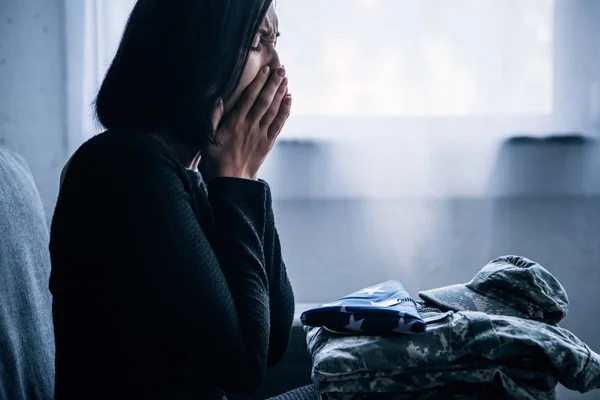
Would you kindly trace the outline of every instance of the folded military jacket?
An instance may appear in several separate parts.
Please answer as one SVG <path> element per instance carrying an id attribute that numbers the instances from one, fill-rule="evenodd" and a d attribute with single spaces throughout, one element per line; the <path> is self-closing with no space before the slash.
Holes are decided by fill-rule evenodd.
<path id="1" fill-rule="evenodd" d="M 568 312 L 568 298 L 560 283 L 540 265 L 522 257 L 505 256 L 488 263 L 470 283 L 419 293 L 423 301 L 417 303 L 420 315 L 427 324 L 427 332 L 411 335 L 385 336 L 343 335 L 320 328 L 307 328 L 307 344 L 313 359 L 313 376 L 323 397 L 329 399 L 372 398 L 364 395 L 377 393 L 377 399 L 480 398 L 481 394 L 489 391 L 499 398 L 530 399 L 554 399 L 557 382 L 572 390 L 586 392 L 600 387 L 600 357 L 572 333 L 556 325 Z"/>

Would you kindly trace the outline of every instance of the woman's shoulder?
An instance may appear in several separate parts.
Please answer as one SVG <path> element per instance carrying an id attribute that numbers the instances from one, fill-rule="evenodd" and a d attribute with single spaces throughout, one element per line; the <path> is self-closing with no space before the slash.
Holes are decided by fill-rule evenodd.
<path id="1" fill-rule="evenodd" d="M 108 130 L 94 136 L 82 144 L 76 153 L 87 153 L 91 154 L 100 153 L 104 155 L 122 156 L 159 154 L 170 155 L 166 147 L 156 139 L 151 134 L 134 130 Z"/>
<path id="2" fill-rule="evenodd" d="M 165 162 L 174 167 L 178 167 L 178 162 L 166 146 L 153 137 L 151 134 L 132 130 L 125 130 L 117 131 L 109 130 L 94 136 L 81 145 L 72 158 L 77 164 L 86 163 L 101 163 L 108 167 L 111 164 L 133 163 L 138 162 Z"/>
<path id="3" fill-rule="evenodd" d="M 138 174 L 142 171 L 147 175 L 153 173 L 159 169 L 169 169 L 179 174 L 182 167 L 173 155 L 164 145 L 147 133 L 132 131 L 113 131 L 109 130 L 96 135 L 82 144 L 69 160 L 63 172 L 61 181 L 67 179 L 67 169 L 72 176 L 77 175 L 85 179 L 98 179 L 102 177 L 112 179 L 116 175 L 125 179 L 130 174 Z"/>

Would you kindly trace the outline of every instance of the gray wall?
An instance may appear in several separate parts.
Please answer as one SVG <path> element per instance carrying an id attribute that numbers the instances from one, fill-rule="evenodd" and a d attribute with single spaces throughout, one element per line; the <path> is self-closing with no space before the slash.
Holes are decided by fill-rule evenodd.
<path id="1" fill-rule="evenodd" d="M 570 312 L 562 326 L 570 330 L 595 351 L 600 351 L 600 323 L 589 316 L 597 314 L 600 279 L 600 145 L 597 141 L 572 139 L 495 141 L 491 140 L 447 141 L 440 138 L 423 144 L 414 141 L 379 144 L 282 144 L 276 149 L 264 177 L 271 182 L 275 196 L 275 213 L 288 272 L 298 302 L 322 304 L 366 286 L 391 279 L 400 279 L 414 297 L 420 290 L 469 281 L 485 263 L 501 255 L 514 254 L 528 257 L 542 264 L 561 281 L 570 298 Z M 597 391 L 582 395 L 559 387 L 560 400 L 587 398 L 598 399 Z M 299 304 L 297 311 L 301 313 L 309 304 Z"/>
<path id="2" fill-rule="evenodd" d="M 18 152 L 25 157 L 34 175 L 44 206 L 49 217 L 54 207 L 58 189 L 58 176 L 66 158 L 65 116 L 65 52 L 63 28 L 63 2 L 59 0 L 36 1 L 26 0 L 0 0 L 0 144 Z"/>
<path id="3" fill-rule="evenodd" d="M 595 140 L 523 140 L 493 141 L 475 146 L 459 142 L 432 141 L 424 144 L 414 142 L 372 145 L 281 144 L 277 149 L 264 176 L 271 184 L 275 197 L 276 216 L 289 269 L 299 301 L 308 303 L 325 301 L 352 290 L 360 282 L 376 282 L 392 278 L 404 279 L 413 292 L 450 279 L 465 279 L 492 258 L 508 253 L 515 253 L 546 262 L 549 268 L 570 268 L 569 262 L 557 262 L 565 257 L 594 269 L 600 262 L 600 254 L 592 250 L 600 241 L 600 146 Z M 462 275 L 448 273 L 455 268 L 467 268 Z M 554 243 L 563 235 L 565 248 Z M 421 275 L 422 269 L 439 272 Z M 592 246 L 586 251 L 581 253 L 581 246 Z"/>

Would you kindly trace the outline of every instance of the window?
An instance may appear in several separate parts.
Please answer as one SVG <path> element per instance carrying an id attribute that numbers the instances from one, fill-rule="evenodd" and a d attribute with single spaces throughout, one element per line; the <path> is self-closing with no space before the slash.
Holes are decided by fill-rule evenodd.
<path id="1" fill-rule="evenodd" d="M 351 137 L 377 134 L 408 135 L 447 131 L 476 132 L 480 135 L 482 126 L 490 133 L 504 134 L 520 131 L 548 130 L 553 112 L 554 79 L 554 0 L 277 0 L 282 35 L 278 49 L 290 76 L 290 88 L 294 96 L 294 109 L 282 137 L 295 138 Z M 84 75 L 84 104 L 90 104 L 114 53 L 134 0 L 85 0 L 84 52 L 86 61 Z M 86 108 L 86 132 L 96 131 Z"/>
<path id="2" fill-rule="evenodd" d="M 554 1 L 550 0 L 305 0 L 278 0 L 281 36 L 278 48 L 289 72 L 291 90 L 294 95 L 294 110 L 284 133 L 289 137 L 347 137 L 380 134 L 387 135 L 445 134 L 451 131 L 481 134 L 481 127 L 488 127 L 489 134 L 505 134 L 520 130 L 547 130 L 548 120 L 553 111 Z"/>
<path id="3" fill-rule="evenodd" d="M 331 115 L 432 116 L 498 114 L 548 114 L 552 111 L 553 1 L 538 0 L 280 0 L 279 13 L 282 36 L 280 40 L 280 53 L 290 72 L 291 88 L 295 91 L 295 115 Z"/>
<path id="4" fill-rule="evenodd" d="M 69 152 L 75 151 L 81 142 L 98 133 L 99 128 L 93 116 L 92 104 L 108 67 L 115 53 L 127 19 L 136 0 L 65 0 L 65 23 L 67 66 L 67 82 L 68 148 Z"/>

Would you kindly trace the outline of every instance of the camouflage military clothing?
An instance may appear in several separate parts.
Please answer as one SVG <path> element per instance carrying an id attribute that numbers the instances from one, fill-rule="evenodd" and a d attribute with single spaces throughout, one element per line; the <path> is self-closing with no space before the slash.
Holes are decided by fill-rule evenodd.
<path id="1" fill-rule="evenodd" d="M 503 256 L 492 261 L 482 268 L 469 283 L 443 287 L 418 293 L 423 300 L 454 311 L 481 311 L 489 314 L 510 316 L 541 321 L 550 324 L 556 324 L 566 317 L 569 307 L 569 302 L 566 291 L 560 283 L 553 275 L 540 265 L 526 258 L 518 256 Z"/>
<path id="2" fill-rule="evenodd" d="M 482 271 L 488 277 L 483 279 L 512 280 L 521 275 L 520 285 L 513 282 L 500 284 L 492 291 L 497 298 L 488 303 L 484 294 L 470 294 L 473 290 L 465 285 L 456 285 L 449 292 L 439 288 L 433 293 L 437 306 L 444 309 L 461 308 L 465 311 L 441 311 L 428 302 L 418 302 L 419 313 L 428 326 L 425 333 L 397 336 L 365 336 L 336 334 L 321 328 L 307 328 L 307 339 L 309 350 L 313 358 L 313 373 L 323 399 L 388 399 L 481 398 L 482 392 L 492 392 L 485 398 L 554 399 L 557 381 L 570 389 L 585 392 L 600 387 L 600 356 L 592 351 L 570 332 L 555 325 L 565 316 L 568 305 L 566 294 L 556 279 L 539 265 L 520 257 L 508 257 L 492 261 Z M 549 297 L 553 290 L 557 291 L 555 301 L 550 301 Z M 430 290 L 421 298 L 429 298 Z M 468 296 L 468 300 L 462 300 L 461 295 Z M 466 311 L 469 306 L 475 311 Z"/>
<path id="3" fill-rule="evenodd" d="M 540 389 L 523 386 L 518 386 L 509 378 L 500 371 L 496 371 L 496 384 L 483 383 L 477 382 L 470 383 L 458 382 L 453 382 L 433 388 L 414 392 L 381 392 L 359 393 L 329 392 L 321 394 L 321 400 L 477 400 L 486 399 L 486 400 L 518 398 L 520 400 L 557 400 L 556 393 L 554 389 L 546 391 Z"/>
<path id="4" fill-rule="evenodd" d="M 592 351 L 567 330 L 536 321 L 490 315 L 478 312 L 446 312 L 436 321 L 426 320 L 428 327 L 427 333 L 413 335 L 386 337 L 337 335 L 320 328 L 311 328 L 308 333 L 309 348 L 313 357 L 313 376 L 318 381 L 320 393 L 338 392 L 369 393 L 374 392 L 413 393 L 438 388 L 449 383 L 484 383 L 497 384 L 499 375 L 503 377 L 502 384 L 508 381 L 515 399 L 527 398 L 526 394 L 531 388 L 547 392 L 555 387 L 557 380 L 569 389 L 585 392 L 600 387 L 600 356 Z M 538 393 L 532 398 L 544 398 Z"/>
<path id="5" fill-rule="evenodd" d="M 450 385 L 445 387 L 417 393 L 371 393 L 361 394 L 339 393 L 327 393 L 319 395 L 321 400 L 479 400 L 483 399 L 488 400 L 504 400 L 518 397 L 512 397 L 511 392 L 502 389 L 500 390 L 488 385 L 471 384 L 468 388 L 463 385 Z M 531 394 L 525 393 L 526 388 L 522 388 L 521 392 L 518 395 L 519 400 L 557 400 L 555 390 L 545 392 L 531 389 Z"/>
<path id="6" fill-rule="evenodd" d="M 540 376 L 539 382 L 535 381 L 541 387 L 535 387 L 517 383 L 508 374 L 518 375 L 521 379 L 524 375 L 534 375 L 528 371 L 515 369 L 507 373 L 497 368 L 481 366 L 481 368 L 471 367 L 467 369 L 451 369 L 444 371 L 417 373 L 404 376 L 399 380 L 392 377 L 372 378 L 353 380 L 352 384 L 360 390 L 369 387 L 368 393 L 348 393 L 349 385 L 344 385 L 343 392 L 336 392 L 337 388 L 334 383 L 326 385 L 329 391 L 324 398 L 331 399 L 387 399 L 400 400 L 450 398 L 468 399 L 495 398 L 518 398 L 522 400 L 556 400 L 556 394 L 555 389 L 556 381 L 546 376 Z M 551 384 L 552 388 L 546 389 L 541 388 Z"/>

